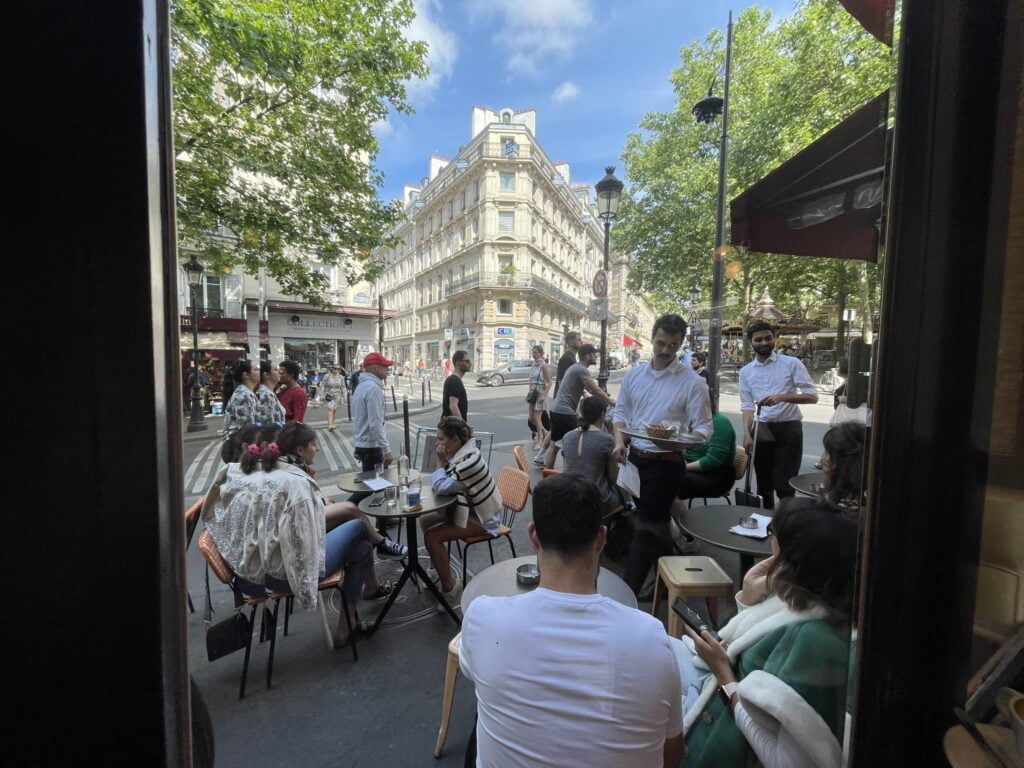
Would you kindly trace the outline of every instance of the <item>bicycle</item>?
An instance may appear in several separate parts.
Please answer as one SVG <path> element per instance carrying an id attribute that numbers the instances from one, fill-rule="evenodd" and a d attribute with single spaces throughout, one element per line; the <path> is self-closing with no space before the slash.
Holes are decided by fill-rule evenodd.
<path id="1" fill-rule="evenodd" d="M 843 377 L 839 376 L 837 368 L 833 368 L 826 371 L 820 378 L 817 387 L 827 394 L 833 394 L 836 388 L 840 386 L 844 381 Z"/>

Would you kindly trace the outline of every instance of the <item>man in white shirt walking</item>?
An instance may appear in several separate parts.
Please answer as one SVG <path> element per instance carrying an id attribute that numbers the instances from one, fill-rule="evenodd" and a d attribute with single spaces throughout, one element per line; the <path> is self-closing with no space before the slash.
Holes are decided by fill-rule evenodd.
<path id="1" fill-rule="evenodd" d="M 749 455 L 753 444 L 752 430 L 755 417 L 759 422 L 757 447 L 754 465 L 758 492 L 768 509 L 773 508 L 775 496 L 784 497 L 793 496 L 795 492 L 789 484 L 789 479 L 799 473 L 802 457 L 802 416 L 798 404 L 815 404 L 818 400 L 816 387 L 803 363 L 796 357 L 777 354 L 774 350 L 775 339 L 772 327 L 767 322 L 757 321 L 746 330 L 756 357 L 740 370 L 739 379 L 741 409 L 743 420 L 743 446 Z M 760 416 L 755 416 L 756 405 L 762 405 Z"/>
<path id="2" fill-rule="evenodd" d="M 371 353 L 364 357 L 362 374 L 352 398 L 352 410 L 354 455 L 361 463 L 363 471 L 373 470 L 375 464 L 382 463 L 387 467 L 393 460 L 386 433 L 384 383 L 393 362 L 378 353 Z M 356 504 L 371 493 L 356 493 L 348 499 Z"/>
<path id="3" fill-rule="evenodd" d="M 666 314 L 656 320 L 652 333 L 653 356 L 651 361 L 630 369 L 623 379 L 613 416 L 616 444 L 615 455 L 620 463 L 626 462 L 626 444 L 632 441 L 628 458 L 639 472 L 641 492 L 634 521 L 635 528 L 624 579 L 635 593 L 639 593 L 650 569 L 659 556 L 673 551 L 669 527 L 670 511 L 686 472 L 684 455 L 679 451 L 665 451 L 648 440 L 628 437 L 621 432 L 622 428 L 643 429 L 644 425 L 668 421 L 679 422 L 681 431 L 697 432 L 709 439 L 713 433 L 712 416 L 707 383 L 691 367 L 680 362 L 676 357 L 686 335 L 686 322 L 677 314 Z"/>
<path id="4" fill-rule="evenodd" d="M 569 474 L 544 479 L 534 490 L 533 517 L 527 533 L 537 551 L 541 578 L 539 587 L 527 594 L 510 597 L 479 597 L 468 606 L 462 626 L 461 669 L 475 684 L 478 704 L 477 765 L 487 768 L 539 768 L 543 766 L 588 766 L 592 768 L 659 768 L 677 765 L 683 751 L 681 688 L 675 656 L 660 620 L 598 594 L 595 584 L 607 529 L 601 524 L 600 493 L 594 484 L 582 476 Z"/>

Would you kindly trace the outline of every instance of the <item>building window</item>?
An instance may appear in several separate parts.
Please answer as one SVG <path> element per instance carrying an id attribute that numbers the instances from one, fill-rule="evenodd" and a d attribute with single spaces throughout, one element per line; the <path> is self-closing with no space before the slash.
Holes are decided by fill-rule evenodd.
<path id="1" fill-rule="evenodd" d="M 475 203 L 475 201 L 479 201 L 480 181 L 476 180 L 473 185 L 474 195 L 473 199 Z"/>
<path id="2" fill-rule="evenodd" d="M 503 191 L 515 191 L 515 173 L 500 173 L 500 189 Z"/>
<path id="3" fill-rule="evenodd" d="M 503 298 L 497 300 L 497 315 L 512 315 L 512 300 L 507 298 Z"/>
<path id="4" fill-rule="evenodd" d="M 448 202 L 448 217 L 450 221 L 453 218 L 454 214 L 454 200 Z"/>
<path id="5" fill-rule="evenodd" d="M 501 124 L 511 124 L 511 113 L 506 111 L 501 114 L 501 121 L 500 119 Z"/>
<path id="6" fill-rule="evenodd" d="M 498 211 L 498 229 L 499 233 L 513 234 L 515 230 L 515 215 L 514 211 Z"/>
<path id="7" fill-rule="evenodd" d="M 464 189 L 460 194 L 460 201 L 461 199 L 460 207 L 460 211 L 465 210 L 466 206 L 466 192 Z"/>
<path id="8" fill-rule="evenodd" d="M 518 157 L 520 150 L 519 145 L 511 138 L 502 138 L 502 156 L 507 158 L 512 157 Z"/>
<path id="9" fill-rule="evenodd" d="M 224 296 L 222 276 L 216 275 L 204 274 L 202 282 L 198 288 L 198 312 L 199 316 L 220 317 L 224 316 Z M 187 310 L 191 312 L 191 292 L 185 280 L 185 294 L 187 298 Z"/>

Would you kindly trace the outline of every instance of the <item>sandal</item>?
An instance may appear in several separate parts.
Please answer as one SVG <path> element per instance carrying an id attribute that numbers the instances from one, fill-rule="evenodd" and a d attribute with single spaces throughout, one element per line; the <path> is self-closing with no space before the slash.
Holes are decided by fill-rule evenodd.
<path id="1" fill-rule="evenodd" d="M 388 597 L 394 589 L 394 585 L 389 579 L 379 584 L 378 589 L 373 593 L 369 595 L 365 595 L 361 598 L 364 600 L 374 600 Z"/>
<path id="2" fill-rule="evenodd" d="M 368 635 L 369 631 L 367 623 L 363 620 L 358 620 L 349 635 L 342 640 L 334 639 L 333 645 L 335 649 L 347 647 L 355 640 L 358 640 Z"/>

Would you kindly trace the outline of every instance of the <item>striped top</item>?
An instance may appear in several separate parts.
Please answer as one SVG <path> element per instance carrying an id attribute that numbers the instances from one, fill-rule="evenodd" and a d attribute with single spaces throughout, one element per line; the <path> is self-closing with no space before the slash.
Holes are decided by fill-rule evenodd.
<path id="1" fill-rule="evenodd" d="M 478 448 L 475 440 L 471 438 L 446 463 L 445 472 L 448 478 L 460 482 L 466 489 L 457 491 L 457 499 L 452 522 L 459 527 L 466 527 L 471 509 L 480 523 L 486 528 L 489 521 L 495 518 L 500 520 L 502 509 L 502 501 L 500 493 Z"/>

